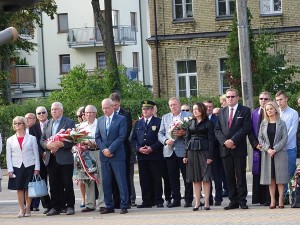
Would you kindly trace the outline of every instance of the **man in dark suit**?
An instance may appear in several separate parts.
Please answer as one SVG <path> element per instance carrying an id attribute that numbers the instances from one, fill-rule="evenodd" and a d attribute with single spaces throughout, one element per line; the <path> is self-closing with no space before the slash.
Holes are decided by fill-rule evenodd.
<path id="1" fill-rule="evenodd" d="M 102 108 L 104 116 L 98 118 L 96 131 L 95 135 L 95 139 L 96 143 L 99 148 L 100 152 L 101 169 L 102 173 L 102 178 L 104 197 L 106 208 L 99 213 L 101 214 L 114 213 L 114 206 L 112 196 L 112 186 L 111 186 L 113 175 L 116 178 L 120 194 L 121 204 L 120 203 L 121 209 L 120 214 L 128 213 L 128 197 L 129 199 L 127 184 L 126 180 L 125 163 L 125 156 L 124 141 L 126 137 L 126 133 L 127 129 L 125 117 L 114 113 L 113 102 L 110 98 L 102 100 Z"/>
<path id="2" fill-rule="evenodd" d="M 214 180 L 215 190 L 215 195 L 214 199 L 215 201 L 215 206 L 220 206 L 223 200 L 222 194 L 223 192 L 223 185 L 221 184 L 225 184 L 224 185 L 227 190 L 227 186 L 225 174 L 222 162 L 220 155 L 220 148 L 218 140 L 214 137 L 214 153 L 213 155 L 214 157 L 212 165 L 212 172 Z M 203 102 L 207 109 L 207 113 L 209 120 L 211 120 L 214 124 L 215 127 L 216 125 L 218 120 L 217 116 L 213 114 L 213 102 L 210 100 L 206 100 L 208 101 Z M 211 184 L 210 201 L 209 205 L 213 205 L 212 186 Z"/>
<path id="3" fill-rule="evenodd" d="M 247 147 L 246 137 L 250 133 L 252 128 L 251 119 L 251 113 L 250 108 L 238 104 L 238 92 L 234 89 L 228 89 L 226 92 L 226 99 L 228 106 L 220 110 L 219 115 L 219 119 L 215 128 L 215 134 L 221 146 L 220 150 L 220 154 L 223 164 L 227 181 L 230 202 L 228 206 L 224 207 L 225 210 L 234 209 L 239 207 L 243 209 L 248 209 L 246 197 L 247 197 L 246 163 Z"/>
<path id="4" fill-rule="evenodd" d="M 154 203 L 158 207 L 164 207 L 163 204 L 164 200 L 162 198 L 162 183 L 163 155 L 163 146 L 158 139 L 158 133 L 161 123 L 161 119 L 153 116 L 153 107 L 155 103 L 151 101 L 142 101 L 142 113 L 143 117 L 136 123 L 133 131 L 132 140 L 132 147 L 136 150 L 137 154 L 138 162 L 139 174 L 142 196 L 143 201 L 141 205 L 137 205 L 137 208 L 151 208 Z"/>
<path id="5" fill-rule="evenodd" d="M 51 112 L 52 118 L 44 127 L 43 133 L 40 142 L 45 151 L 42 156 L 47 167 L 47 171 L 49 175 L 49 179 L 51 199 L 51 205 L 52 209 L 45 215 L 51 216 L 60 214 L 60 211 L 66 207 L 66 214 L 71 215 L 75 213 L 74 208 L 75 202 L 75 198 L 72 178 L 73 174 L 74 161 L 72 151 L 73 143 L 68 142 L 64 141 L 59 141 L 47 142 L 47 139 L 59 132 L 62 128 L 63 129 L 75 128 L 75 122 L 72 120 L 63 116 L 63 105 L 59 102 L 54 102 L 51 106 Z"/>
<path id="6" fill-rule="evenodd" d="M 47 177 L 48 175 L 46 167 L 42 157 L 43 156 L 45 151 L 42 147 L 40 143 L 41 138 L 43 129 L 48 122 L 48 113 L 45 107 L 44 106 L 40 106 L 36 108 L 36 116 L 38 120 L 39 121 L 29 128 L 29 134 L 30 134 L 36 137 L 37 143 L 40 156 L 40 174 L 41 178 L 45 180 L 47 184 Z M 45 208 L 44 214 L 48 213 L 51 210 L 50 199 L 49 195 L 40 198 L 42 203 L 43 208 Z"/>
<path id="7" fill-rule="evenodd" d="M 124 145 L 126 156 L 126 161 L 125 159 L 126 167 L 126 179 L 128 191 L 129 196 L 131 196 L 131 192 L 130 173 L 130 165 L 131 153 L 130 142 L 129 140 L 132 128 L 132 117 L 130 112 L 125 110 L 121 107 L 121 96 L 117 93 L 112 93 L 109 97 L 113 102 L 114 111 L 118 114 L 124 116 L 126 119 L 127 128 L 126 137 L 124 141 Z M 112 181 L 113 193 L 113 197 L 115 208 L 120 208 L 120 195 L 117 183 L 115 178 L 114 176 Z M 128 204 L 130 205 L 130 197 L 128 200 Z"/>

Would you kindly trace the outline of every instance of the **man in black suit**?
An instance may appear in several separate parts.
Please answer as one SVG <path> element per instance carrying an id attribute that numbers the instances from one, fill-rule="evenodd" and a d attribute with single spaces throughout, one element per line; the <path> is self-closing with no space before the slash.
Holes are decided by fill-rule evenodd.
<path id="1" fill-rule="evenodd" d="M 125 165 L 126 163 L 126 176 L 128 192 L 129 196 L 131 196 L 130 172 L 130 168 L 131 150 L 130 143 L 129 139 L 132 128 L 132 117 L 130 112 L 125 110 L 121 107 L 121 96 L 117 93 L 112 93 L 109 97 L 113 102 L 113 104 L 114 110 L 116 114 L 124 116 L 126 118 L 127 130 L 126 137 L 124 142 L 124 146 L 126 155 Z M 113 196 L 115 207 L 116 208 L 120 208 L 120 195 L 117 183 L 115 177 L 114 177 L 112 181 L 113 192 Z M 129 197 L 128 202 L 129 207 L 131 203 Z"/>
<path id="2" fill-rule="evenodd" d="M 74 161 L 72 151 L 73 143 L 68 142 L 64 141 L 59 141 L 47 142 L 47 139 L 59 132 L 62 128 L 66 130 L 70 128 L 75 128 L 75 122 L 72 120 L 63 116 L 63 105 L 59 102 L 54 102 L 51 106 L 51 111 L 52 119 L 47 123 L 43 129 L 43 133 L 40 142 L 45 151 L 42 156 L 44 160 L 49 175 L 49 179 L 51 199 L 51 205 L 52 209 L 45 215 L 51 216 L 60 214 L 60 211 L 66 207 L 66 215 L 72 215 L 75 213 L 74 208 L 75 202 L 75 198 L 72 178 L 73 174 Z"/>
<path id="3" fill-rule="evenodd" d="M 219 119 L 215 128 L 215 134 L 221 146 L 220 150 L 220 154 L 223 164 L 227 181 L 230 202 L 228 206 L 224 207 L 225 210 L 234 209 L 239 207 L 243 209 L 248 209 L 246 197 L 247 197 L 246 163 L 247 147 L 246 137 L 250 133 L 252 128 L 250 108 L 238 104 L 238 92 L 234 89 L 228 89 L 226 92 L 226 101 L 228 105 L 227 107 L 221 109 L 219 113 Z"/>
<path id="4" fill-rule="evenodd" d="M 48 113 L 45 107 L 44 106 L 40 106 L 36 108 L 36 116 L 38 120 L 39 121 L 29 128 L 29 134 L 30 134 L 36 137 L 39 152 L 40 156 L 40 174 L 41 178 L 47 182 L 47 177 L 48 175 L 46 167 L 42 157 L 45 151 L 42 147 L 40 143 L 41 138 L 43 130 L 43 129 L 48 122 Z M 44 214 L 48 213 L 49 212 L 51 208 L 49 195 L 40 198 L 42 203 L 43 208 L 45 208 Z"/>
<path id="5" fill-rule="evenodd" d="M 163 207 L 164 200 L 162 198 L 162 181 L 163 157 L 163 146 L 158 139 L 158 133 L 161 123 L 161 119 L 153 116 L 153 107 L 155 103 L 151 101 L 142 101 L 142 112 L 143 118 L 136 122 L 133 132 L 132 139 L 132 145 L 137 153 L 139 173 L 142 196 L 142 204 L 138 205 L 137 204 L 137 208 L 150 208 L 155 204 L 158 208 Z"/>

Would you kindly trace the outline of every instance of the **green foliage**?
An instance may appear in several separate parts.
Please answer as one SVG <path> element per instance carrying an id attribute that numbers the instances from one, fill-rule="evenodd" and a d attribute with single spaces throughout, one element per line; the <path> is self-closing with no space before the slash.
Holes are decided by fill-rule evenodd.
<path id="1" fill-rule="evenodd" d="M 261 91 L 268 91 L 274 94 L 279 90 L 283 90 L 292 94 L 296 94 L 300 88 L 300 82 L 294 79 L 296 74 L 300 72 L 300 67 L 290 64 L 293 62 L 284 59 L 286 53 L 284 49 L 271 53 L 274 48 L 275 42 L 275 38 L 274 34 L 267 33 L 263 28 L 258 35 L 254 38 L 251 28 L 251 20 L 252 16 L 248 9 L 249 34 L 250 52 L 253 86 L 253 92 L 255 96 L 258 96 Z M 229 44 L 227 48 L 228 59 L 226 62 L 227 68 L 226 77 L 231 87 L 236 88 L 241 94 L 241 83 L 240 66 L 239 49 L 237 25 L 237 18 L 235 13 L 231 28 L 232 30 L 229 36 Z"/>
<path id="2" fill-rule="evenodd" d="M 0 70 L 0 106 L 2 105 L 6 105 L 10 103 L 7 100 L 6 91 L 5 93 L 7 82 L 9 81 L 7 81 L 9 76 L 7 72 L 3 71 Z"/>

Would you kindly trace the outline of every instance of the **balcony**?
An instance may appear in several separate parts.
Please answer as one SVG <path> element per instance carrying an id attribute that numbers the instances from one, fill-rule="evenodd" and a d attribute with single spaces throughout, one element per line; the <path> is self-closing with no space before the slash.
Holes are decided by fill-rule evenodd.
<path id="1" fill-rule="evenodd" d="M 10 69 L 10 77 L 11 89 L 15 89 L 18 92 L 22 92 L 23 88 L 35 88 L 36 86 L 36 78 L 35 67 L 25 65 L 12 65 Z"/>
<path id="2" fill-rule="evenodd" d="M 77 28 L 69 29 L 67 40 L 68 46 L 71 48 L 89 47 L 98 46 L 103 46 L 103 40 L 100 31 L 98 27 L 88 27 L 84 28 Z M 131 45 L 135 45 L 137 41 L 136 40 L 136 28 L 131 26 L 114 26 L 113 29 L 115 44 L 116 45 L 122 46 Z"/>

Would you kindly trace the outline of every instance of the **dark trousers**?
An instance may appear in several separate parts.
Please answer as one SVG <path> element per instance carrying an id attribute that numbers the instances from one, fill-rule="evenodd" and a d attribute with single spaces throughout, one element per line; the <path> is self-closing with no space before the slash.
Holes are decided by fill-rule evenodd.
<path id="1" fill-rule="evenodd" d="M 222 160 L 225 172 L 227 182 L 228 190 L 228 195 L 231 202 L 234 203 L 242 204 L 246 204 L 247 190 L 246 169 L 246 156 L 241 156 L 241 157 L 229 155 L 227 156 L 222 158 Z"/>
<path id="2" fill-rule="evenodd" d="M 180 202 L 181 198 L 180 187 L 181 187 L 180 180 L 180 171 L 181 173 L 184 181 L 185 191 L 185 202 L 188 203 L 192 203 L 193 199 L 193 188 L 192 183 L 187 183 L 186 180 L 186 166 L 183 162 L 183 157 L 177 157 L 175 153 L 176 152 L 174 152 L 171 157 L 167 157 L 167 164 L 170 182 L 171 189 L 172 193 L 172 197 L 175 203 L 176 202 Z"/>
<path id="3" fill-rule="evenodd" d="M 51 207 L 59 211 L 63 208 L 68 207 L 74 207 L 75 203 L 75 198 L 72 178 L 74 165 L 73 164 L 67 165 L 61 165 L 56 162 L 55 156 L 51 155 L 51 156 L 47 169 L 49 175 L 49 179 L 51 199 Z"/>
<path id="4" fill-rule="evenodd" d="M 163 186 L 163 190 L 166 202 L 167 201 L 168 201 L 172 200 L 171 194 L 171 190 L 169 178 L 167 165 L 167 161 L 164 159 L 162 163 L 162 170 Z"/>
<path id="5" fill-rule="evenodd" d="M 143 204 L 151 206 L 153 204 L 161 204 L 165 201 L 162 198 L 162 181 L 161 177 L 162 167 L 162 161 L 147 160 L 143 160 L 138 162 L 139 174 L 140 183 L 142 195 Z"/>
<path id="6" fill-rule="evenodd" d="M 222 202 L 223 200 L 222 194 L 223 192 L 223 188 L 222 181 L 225 180 L 226 180 L 223 166 L 221 157 L 215 156 L 212 165 L 212 173 L 214 181 L 215 191 L 215 196 L 214 200 L 217 202 Z M 212 192 L 212 185 L 211 187 L 211 194 Z M 211 195 L 211 201 L 212 199 L 212 193 Z M 226 189 L 227 191 L 227 186 Z"/>
<path id="7" fill-rule="evenodd" d="M 122 209 L 127 209 L 128 207 L 128 199 L 129 199 L 127 183 L 126 179 L 125 166 L 125 162 L 123 161 L 101 161 L 102 177 L 103 188 L 104 196 L 104 200 L 107 208 L 113 209 L 115 207 L 114 204 L 112 196 L 112 187 L 111 185 L 113 176 L 116 179 L 120 195 L 121 202 L 120 205 Z"/>
<path id="8" fill-rule="evenodd" d="M 120 193 L 117 182 L 115 176 L 113 176 L 111 186 L 112 184 L 112 190 L 114 205 L 115 208 L 120 208 L 120 204 L 121 202 L 120 197 Z M 126 153 L 125 165 L 126 169 L 125 170 L 126 176 L 126 180 L 128 192 L 129 196 L 131 196 L 131 191 L 130 174 L 130 153 L 130 147 L 128 151 L 128 149 L 125 149 Z M 131 205 L 130 198 L 128 200 L 128 205 Z"/>

